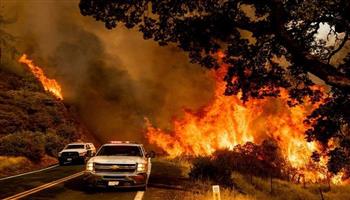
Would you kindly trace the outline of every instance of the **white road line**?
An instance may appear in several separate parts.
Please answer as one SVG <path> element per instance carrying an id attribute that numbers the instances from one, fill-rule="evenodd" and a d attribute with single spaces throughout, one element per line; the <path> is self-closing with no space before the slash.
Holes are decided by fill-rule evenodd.
<path id="1" fill-rule="evenodd" d="M 35 173 L 40 172 L 54 168 L 60 166 L 57 164 L 46 168 L 33 171 L 20 174 L 7 177 L 1 178 L 0 181 L 1 181 L 14 178 L 26 175 Z"/>
<path id="2" fill-rule="evenodd" d="M 52 182 L 42 185 L 37 187 L 12 196 L 8 197 L 2 200 L 13 200 L 22 198 L 35 193 L 46 189 L 61 183 L 80 176 L 84 173 L 82 172 L 78 172 L 78 173 L 68 176 Z"/>
<path id="3" fill-rule="evenodd" d="M 142 200 L 144 195 L 144 191 L 138 191 L 134 199 L 135 200 Z"/>

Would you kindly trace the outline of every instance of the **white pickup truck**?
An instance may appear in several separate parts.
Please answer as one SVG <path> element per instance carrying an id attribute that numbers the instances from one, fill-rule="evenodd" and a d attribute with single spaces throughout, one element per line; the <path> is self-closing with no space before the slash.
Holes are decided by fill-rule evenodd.
<path id="1" fill-rule="evenodd" d="M 75 143 L 71 143 L 67 145 L 66 145 L 64 149 L 58 153 L 58 157 L 59 163 L 60 165 L 64 165 L 68 163 L 72 163 L 76 162 L 80 163 L 84 163 L 91 157 L 95 155 L 96 151 L 95 146 L 91 143 L 87 143 L 77 142 Z"/>
<path id="2" fill-rule="evenodd" d="M 125 141 L 126 142 L 115 141 L 101 146 L 95 157 L 92 157 L 87 163 L 84 179 L 89 187 L 107 186 L 123 188 L 136 187 L 146 191 L 148 181 L 151 171 L 151 160 L 154 156 L 154 151 L 150 154 L 146 154 L 143 145 L 137 143 Z"/>

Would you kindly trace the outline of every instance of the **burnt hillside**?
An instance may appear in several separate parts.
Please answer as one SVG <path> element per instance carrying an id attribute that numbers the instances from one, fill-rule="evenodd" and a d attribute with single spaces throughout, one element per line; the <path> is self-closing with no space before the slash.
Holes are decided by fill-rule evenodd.
<path id="1" fill-rule="evenodd" d="M 35 161 L 38 161 L 46 155 L 53 156 L 57 156 L 57 151 L 63 147 L 66 143 L 79 140 L 87 140 L 89 133 L 79 122 L 72 111 L 73 109 L 66 106 L 59 100 L 50 94 L 44 91 L 40 84 L 29 72 L 21 75 L 9 71 L 0 67 L 0 155 L 23 156 Z"/>

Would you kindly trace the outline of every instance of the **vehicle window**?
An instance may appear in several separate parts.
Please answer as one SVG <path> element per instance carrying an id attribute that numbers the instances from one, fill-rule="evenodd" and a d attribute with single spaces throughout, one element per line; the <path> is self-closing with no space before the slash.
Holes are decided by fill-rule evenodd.
<path id="1" fill-rule="evenodd" d="M 84 145 L 75 145 L 71 144 L 73 145 L 69 145 L 64 149 L 84 149 Z"/>
<path id="2" fill-rule="evenodd" d="M 89 149 L 87 150 L 91 149 L 89 145 L 86 145 L 86 149 Z"/>
<path id="3" fill-rule="evenodd" d="M 102 156 L 142 156 L 142 152 L 141 152 L 139 147 L 137 146 L 125 146 L 119 145 L 117 146 L 105 146 L 101 147 L 101 148 L 97 154 L 97 155 Z"/>

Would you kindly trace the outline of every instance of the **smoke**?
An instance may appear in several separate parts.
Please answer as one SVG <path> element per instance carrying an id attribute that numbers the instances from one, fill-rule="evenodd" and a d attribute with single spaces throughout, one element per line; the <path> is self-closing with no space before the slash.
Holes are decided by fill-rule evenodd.
<path id="1" fill-rule="evenodd" d="M 112 31 L 105 29 L 102 23 L 95 22 L 92 18 L 80 16 L 78 1 L 63 1 L 3 0 L 1 9 L 5 16 L 16 17 L 16 22 L 6 27 L 6 31 L 20 38 L 16 44 L 20 52 L 27 53 L 40 66 L 47 72 L 50 78 L 55 78 L 62 86 L 65 103 L 75 106 L 82 120 L 92 133 L 101 141 L 116 140 L 143 140 L 144 117 L 148 117 L 156 126 L 165 129 L 170 128 L 172 117 L 182 115 L 181 108 L 187 108 L 196 109 L 206 104 L 212 98 L 213 90 L 213 81 L 209 77 L 209 72 L 197 65 L 190 64 L 186 54 L 172 46 L 160 47 L 152 41 L 143 40 L 142 35 L 135 30 L 128 30 L 120 26 Z"/>

